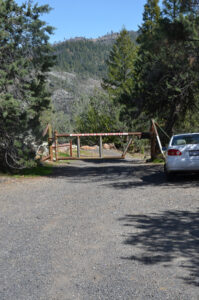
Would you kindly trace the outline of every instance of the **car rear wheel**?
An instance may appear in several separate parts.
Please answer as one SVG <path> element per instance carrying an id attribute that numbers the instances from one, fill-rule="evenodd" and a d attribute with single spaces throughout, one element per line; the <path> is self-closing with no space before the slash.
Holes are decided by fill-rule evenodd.
<path id="1" fill-rule="evenodd" d="M 167 181 L 172 182 L 173 181 L 175 177 L 173 173 L 167 173 L 169 172 L 165 173 Z"/>
<path id="2" fill-rule="evenodd" d="M 164 170 L 165 176 L 167 181 L 173 181 L 175 177 L 175 174 L 173 173 L 168 172 L 166 168 L 166 165 L 164 165 Z"/>

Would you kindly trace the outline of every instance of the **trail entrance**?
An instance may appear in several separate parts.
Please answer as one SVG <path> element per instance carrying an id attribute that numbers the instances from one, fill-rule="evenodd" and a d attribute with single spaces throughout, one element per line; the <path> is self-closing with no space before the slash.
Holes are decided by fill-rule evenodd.
<path id="1" fill-rule="evenodd" d="M 127 153 L 129 148 L 133 141 L 134 137 L 141 139 L 149 139 L 150 143 L 151 158 L 155 157 L 156 149 L 156 142 L 157 142 L 164 157 L 164 155 L 156 126 L 158 124 L 152 119 L 150 130 L 149 132 L 128 132 L 106 133 L 58 133 L 56 130 L 53 137 L 52 132 L 51 125 L 48 125 L 44 132 L 44 136 L 48 132 L 49 136 L 48 140 L 49 148 L 49 155 L 42 159 L 43 161 L 51 159 L 51 161 L 56 160 L 56 161 L 63 160 L 93 159 L 104 159 L 108 158 L 115 159 L 124 159 Z M 127 139 L 124 149 L 121 154 L 116 156 L 114 155 L 104 155 L 103 142 L 103 138 L 109 137 L 126 137 Z M 81 148 L 81 139 L 86 138 L 95 138 L 99 138 L 96 146 L 95 144 L 95 148 L 87 146 Z M 94 155 L 85 155 L 84 151 L 89 150 L 94 150 Z M 67 139 L 68 141 L 67 143 L 63 143 L 63 139 Z"/>

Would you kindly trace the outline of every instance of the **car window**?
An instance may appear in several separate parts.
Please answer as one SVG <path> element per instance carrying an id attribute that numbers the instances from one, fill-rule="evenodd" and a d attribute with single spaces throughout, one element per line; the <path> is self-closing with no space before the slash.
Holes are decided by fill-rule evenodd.
<path id="1" fill-rule="evenodd" d="M 178 136 L 174 136 L 172 142 L 172 146 L 184 145 L 189 144 L 199 144 L 199 134 L 195 134 L 191 135 L 186 135 Z"/>

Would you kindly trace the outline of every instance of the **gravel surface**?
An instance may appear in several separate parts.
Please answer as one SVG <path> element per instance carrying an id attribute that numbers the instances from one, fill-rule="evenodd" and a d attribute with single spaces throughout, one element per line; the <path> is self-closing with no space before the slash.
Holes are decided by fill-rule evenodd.
<path id="1" fill-rule="evenodd" d="M 89 161 L 74 161 L 69 165 L 55 168 L 53 175 L 45 178 L 21 179 L 0 182 L 0 300 L 14 300 L 45 299 L 50 300 L 73 299 L 77 300 L 120 299 L 167 299 L 186 300 L 194 299 L 199 300 L 199 214 L 198 205 L 199 201 L 198 190 L 199 177 L 190 176 L 177 178 L 173 183 L 166 183 L 161 165 L 147 165 L 135 160 L 95 161 Z"/>

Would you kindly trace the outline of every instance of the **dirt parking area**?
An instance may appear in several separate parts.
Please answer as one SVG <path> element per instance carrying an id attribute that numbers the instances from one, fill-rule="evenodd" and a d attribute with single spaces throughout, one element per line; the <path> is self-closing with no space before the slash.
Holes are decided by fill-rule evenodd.
<path id="1" fill-rule="evenodd" d="M 130 299 L 154 299 L 199 300 L 199 178 L 195 176 L 178 177 L 173 183 L 166 182 L 163 172 L 163 166 L 146 164 L 136 160 L 103 160 L 73 161 L 68 165 L 56 167 L 50 177 L 17 179 L 12 181 L 2 180 L 0 186 L 0 300 L 27 300 L 31 299 L 66 300 Z"/>

